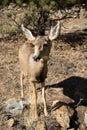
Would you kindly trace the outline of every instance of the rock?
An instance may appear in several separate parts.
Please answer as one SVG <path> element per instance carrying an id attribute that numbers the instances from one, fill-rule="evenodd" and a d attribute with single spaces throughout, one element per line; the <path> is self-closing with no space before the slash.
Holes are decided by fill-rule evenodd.
<path id="1" fill-rule="evenodd" d="M 10 3 L 8 7 L 9 10 L 11 10 L 16 7 L 16 4 L 14 3 Z"/>
<path id="2" fill-rule="evenodd" d="M 35 130 L 46 130 L 46 125 L 44 121 L 38 121 L 36 126 Z"/>
<path id="3" fill-rule="evenodd" d="M 27 7 L 28 6 L 25 2 L 24 4 L 23 2 L 22 7 Z"/>
<path id="4" fill-rule="evenodd" d="M 79 13 L 80 9 L 79 6 L 73 6 L 72 9 L 73 14 L 73 18 L 75 18 L 79 17 Z"/>
<path id="5" fill-rule="evenodd" d="M 80 124 L 79 128 L 82 130 L 86 130 L 87 126 L 87 107 L 83 106 L 78 106 L 76 109 L 77 113 L 78 121 Z"/>
<path id="6" fill-rule="evenodd" d="M 12 118 L 11 118 L 5 122 L 6 126 L 11 127 L 12 127 L 14 123 L 14 119 Z"/>
<path id="7" fill-rule="evenodd" d="M 80 15 L 79 13 L 81 19 L 86 17 L 87 16 L 86 13 L 86 9 L 83 7 L 81 7 L 80 11 Z"/>
<path id="8" fill-rule="evenodd" d="M 62 128 L 63 130 L 63 128 L 66 129 L 70 127 L 69 125 L 70 123 L 71 117 L 73 116 L 74 112 L 74 110 L 70 107 L 66 105 L 63 105 L 54 111 L 53 112 L 54 115 L 57 121 Z"/>
<path id="9" fill-rule="evenodd" d="M 86 18 L 87 16 L 86 5 L 85 4 L 81 6 L 77 5 L 75 5 L 70 8 L 61 9 L 61 11 L 59 8 L 59 10 L 55 12 L 56 11 L 52 12 L 51 18 L 55 20 L 55 19 L 59 19 L 70 18 L 78 18 L 78 17 L 82 18 Z"/>
<path id="10" fill-rule="evenodd" d="M 59 10 L 58 13 L 58 18 L 60 19 L 64 19 L 62 18 L 66 17 L 66 14 L 64 10 Z"/>
<path id="11" fill-rule="evenodd" d="M 12 101 L 8 103 L 7 103 L 5 107 L 5 112 L 9 112 L 12 116 L 14 116 L 22 114 L 23 108 L 24 110 L 25 105 L 29 104 L 28 103 L 27 101 L 18 101 L 20 102 L 16 101 Z"/>
<path id="12" fill-rule="evenodd" d="M 72 9 L 73 11 L 77 12 L 81 11 L 80 10 L 79 6 L 73 6 Z"/>

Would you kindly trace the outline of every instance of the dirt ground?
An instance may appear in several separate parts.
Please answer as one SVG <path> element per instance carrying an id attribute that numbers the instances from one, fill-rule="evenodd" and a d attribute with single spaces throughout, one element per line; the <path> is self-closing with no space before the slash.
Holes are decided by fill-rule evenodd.
<path id="1" fill-rule="evenodd" d="M 46 80 L 47 96 L 47 102 L 48 106 L 52 106 L 53 101 L 57 100 L 68 103 L 74 103 L 74 105 L 78 103 L 81 98 L 82 100 L 81 106 L 82 105 L 83 105 L 87 106 L 87 27 L 83 32 L 79 31 L 77 32 L 67 33 L 60 36 L 60 40 L 59 41 L 55 41 L 51 44 L 53 44 L 51 53 L 49 58 L 48 65 L 48 75 Z M 19 47 L 23 44 L 25 40 L 22 35 L 17 35 L 7 39 L 0 39 L 0 105 L 1 109 L 2 107 L 6 102 L 8 100 L 13 98 L 20 99 L 20 73 L 18 55 L 18 51 Z M 29 84 L 25 81 L 25 97 L 28 98 L 28 89 Z M 0 125 L 2 125 L 2 116 L 0 116 Z"/>

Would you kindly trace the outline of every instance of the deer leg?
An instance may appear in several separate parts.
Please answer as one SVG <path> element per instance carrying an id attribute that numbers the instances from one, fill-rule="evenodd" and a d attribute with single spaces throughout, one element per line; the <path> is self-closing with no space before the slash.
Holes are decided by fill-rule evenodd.
<path id="1" fill-rule="evenodd" d="M 42 84 L 41 82 L 42 90 L 42 94 L 44 105 L 44 112 L 45 116 L 48 116 L 48 114 L 46 102 L 46 98 L 45 87 L 45 82 L 43 82 Z"/>
<path id="2" fill-rule="evenodd" d="M 30 82 L 30 84 L 33 89 L 33 101 L 35 114 L 35 119 L 38 120 L 38 116 L 37 107 L 37 97 L 36 88 L 36 84 L 34 82 Z"/>
<path id="3" fill-rule="evenodd" d="M 21 90 L 21 98 L 23 98 L 24 94 L 23 81 L 23 73 L 20 74 L 20 78 Z"/>

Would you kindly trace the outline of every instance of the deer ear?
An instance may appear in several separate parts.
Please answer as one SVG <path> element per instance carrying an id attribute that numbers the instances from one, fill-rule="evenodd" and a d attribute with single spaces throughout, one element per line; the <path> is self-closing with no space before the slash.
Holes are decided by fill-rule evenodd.
<path id="1" fill-rule="evenodd" d="M 22 30 L 27 39 L 31 41 L 35 40 L 35 38 L 30 30 L 29 30 L 23 26 L 23 25 L 22 23 L 21 28 Z"/>
<path id="2" fill-rule="evenodd" d="M 56 25 L 53 27 L 51 27 L 49 38 L 51 41 L 55 39 L 59 36 L 61 27 L 61 24 L 59 20 Z"/>

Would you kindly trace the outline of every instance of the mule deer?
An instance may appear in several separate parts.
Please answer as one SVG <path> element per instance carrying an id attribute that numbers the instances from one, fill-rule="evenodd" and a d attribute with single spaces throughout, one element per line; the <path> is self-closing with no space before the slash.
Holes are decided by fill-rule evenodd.
<path id="1" fill-rule="evenodd" d="M 23 25 L 21 26 L 22 30 L 24 33 L 27 39 L 33 43 L 26 43 L 21 46 L 19 50 L 19 55 L 20 69 L 21 73 L 20 77 L 21 85 L 21 96 L 23 99 L 23 76 L 28 76 L 31 88 L 32 86 L 33 88 L 33 94 L 34 100 L 33 98 L 34 103 L 35 117 L 37 119 L 38 119 L 37 104 L 37 98 L 36 87 L 36 83 L 41 83 L 42 89 L 42 93 L 44 105 L 44 113 L 46 117 L 48 115 L 46 103 L 45 85 L 45 81 L 47 74 L 47 63 L 49 56 L 51 48 L 51 41 L 57 38 L 59 34 L 60 27 L 60 23 L 59 20 L 56 26 L 51 28 L 49 37 L 45 36 L 39 36 L 35 38 L 30 30 L 26 29 Z"/>

